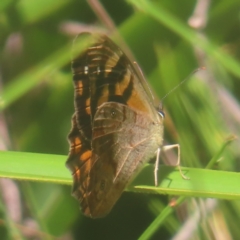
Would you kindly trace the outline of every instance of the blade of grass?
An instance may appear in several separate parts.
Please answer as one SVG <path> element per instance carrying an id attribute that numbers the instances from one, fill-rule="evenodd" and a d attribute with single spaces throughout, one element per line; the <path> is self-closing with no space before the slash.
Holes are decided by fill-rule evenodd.
<path id="1" fill-rule="evenodd" d="M 31 189 L 29 182 L 26 182 L 22 183 L 22 189 L 25 195 L 28 199 L 28 202 L 27 200 L 29 210 L 30 210 L 34 217 L 34 219 L 37 219 L 37 221 L 40 226 L 41 232 L 45 233 L 49 233 L 49 230 L 46 223 L 45 219 L 41 218 L 40 215 L 41 215 L 40 211 L 36 202 L 36 199 Z M 52 236 L 50 236 L 47 234 L 45 234 L 44 239 L 49 240 L 53 239 L 52 238 Z"/>
<path id="2" fill-rule="evenodd" d="M 33 1 L 23 0 L 17 2 L 16 7 L 18 13 L 21 18 L 22 24 L 26 25 L 27 24 L 33 24 L 33 23 L 41 20 L 42 19 L 46 18 L 52 14 L 63 8 L 68 4 L 69 4 L 69 1 L 61 0 L 57 1 L 51 0 Z"/>
<path id="3" fill-rule="evenodd" d="M 181 176 L 178 169 L 172 167 L 166 166 L 162 166 L 159 175 L 159 181 L 160 183 L 158 187 L 154 187 L 153 178 L 154 165 L 147 165 L 139 175 L 128 188 L 129 191 L 141 192 L 145 193 L 173 195 L 179 195 L 189 197 L 206 197 L 222 199 L 231 199 L 240 200 L 240 188 L 239 190 L 240 173 L 211 170 L 204 169 L 186 168 L 182 168 L 183 173 L 191 180 L 184 180 Z"/>
<path id="4" fill-rule="evenodd" d="M 20 234 L 19 230 L 16 225 L 9 217 L 7 214 L 6 209 L 2 201 L 0 199 L 0 211 L 3 216 L 4 220 L 2 219 L 0 219 L 0 223 L 1 225 L 5 225 L 7 230 L 7 234 L 6 232 L 7 238 L 5 239 L 15 239 L 24 240 L 25 238 Z"/>
<path id="5" fill-rule="evenodd" d="M 214 165 L 220 158 L 222 154 L 226 148 L 231 142 L 237 138 L 236 136 L 229 136 L 226 140 L 224 144 L 222 146 L 218 153 L 211 159 L 205 168 L 206 169 L 211 169 Z"/>
<path id="6" fill-rule="evenodd" d="M 28 153 L 16 152 L 10 152 L 0 151 L 0 175 L 1 177 L 17 179 L 22 180 L 29 180 L 45 182 L 49 182 L 65 184 L 71 184 L 72 182 L 71 176 L 70 172 L 66 169 L 65 164 L 67 157 L 65 156 L 45 154 Z"/>
<path id="7" fill-rule="evenodd" d="M 240 67 L 238 62 L 230 56 L 221 50 L 221 49 L 200 36 L 198 33 L 194 32 L 191 28 L 186 26 L 180 19 L 178 19 L 170 13 L 163 7 L 159 3 L 159 1 L 156 5 L 153 1 L 140 0 L 128 0 L 129 4 L 130 3 L 140 10 L 146 13 L 160 22 L 173 31 L 192 45 L 196 46 L 196 42 L 198 47 L 205 51 L 208 55 L 214 58 L 216 62 L 218 62 L 227 69 L 234 74 L 239 77 L 240 75 Z"/>
<path id="8" fill-rule="evenodd" d="M 160 183 L 158 187 L 153 187 L 153 165 L 147 164 L 142 171 L 128 188 L 127 191 L 139 191 L 148 193 L 169 194 L 196 197 L 208 197 L 224 199 L 240 199 L 240 190 L 238 184 L 240 181 L 240 174 L 232 172 L 217 171 L 211 170 L 188 168 L 181 168 L 187 177 L 188 175 L 192 180 L 184 180 L 181 176 L 176 168 L 167 166 L 161 166 L 159 173 L 159 181 Z M 63 156 L 43 154 L 12 152 L 0 152 L 0 176 L 3 177 L 25 180 L 29 180 L 65 184 L 71 184 L 72 180 L 70 172 L 65 168 L 65 162 L 67 157 Z"/>
<path id="9" fill-rule="evenodd" d="M 36 84 L 44 80 L 46 76 L 50 74 L 54 69 L 58 69 L 63 66 L 70 61 L 71 57 L 68 50 L 72 47 L 68 44 L 64 46 L 58 51 L 54 53 L 46 59 L 30 70 L 24 73 L 20 76 L 10 82 L 4 89 L 0 96 L 0 111 L 3 110 L 32 88 L 36 86 Z M 87 37 L 83 37 L 79 40 L 74 42 L 74 50 L 72 58 L 84 51 L 89 45 L 89 40 Z"/>
<path id="10" fill-rule="evenodd" d="M 151 237 L 159 228 L 165 221 L 168 216 L 174 212 L 175 208 L 171 207 L 173 206 L 168 205 L 168 206 L 164 208 L 164 209 L 155 219 L 151 224 L 138 239 L 139 240 L 141 240 L 150 239 Z M 182 196 L 177 199 L 175 207 L 179 206 L 179 205 L 185 201 L 186 197 L 184 197 Z"/>
<path id="11" fill-rule="evenodd" d="M 209 171 L 210 175 L 212 174 L 212 180 L 210 176 L 207 179 L 205 174 L 201 175 L 201 173 L 198 175 L 197 173 L 197 179 L 199 180 L 199 184 L 205 188 L 204 186 L 208 185 L 208 183 L 215 185 L 212 190 L 218 192 L 217 195 L 220 194 L 219 199 L 221 194 L 220 192 L 228 189 L 231 192 L 233 186 L 237 187 L 238 183 L 240 179 L 240 174 L 238 173 L 229 173 L 232 174 L 236 174 L 236 179 L 232 181 L 234 182 L 228 183 L 228 177 L 224 174 L 228 172 L 208 170 L 201 170 L 205 172 Z M 155 219 L 148 227 L 139 238 L 139 239 L 143 240 L 144 239 L 150 239 L 150 237 L 154 235 L 154 234 L 160 227 L 165 221 L 169 215 L 173 212 L 174 208 L 170 207 L 172 206 L 167 206 Z M 210 167 L 218 159 L 229 144 L 231 142 L 236 138 L 234 136 L 230 136 L 222 145 L 218 152 L 216 154 L 211 160 L 207 166 L 206 168 Z M 186 200 L 187 195 L 183 194 L 182 195 L 182 196 L 177 199 L 175 206 L 174 204 L 175 209 L 177 207 Z M 194 173 L 190 176 L 190 180 L 185 180 L 183 181 L 190 182 L 195 181 L 194 179 L 196 175 Z M 217 179 L 213 176 L 215 172 L 216 172 L 220 173 L 221 177 L 220 175 Z M 196 189 L 196 185 L 195 184 L 191 184 L 191 187 L 195 188 L 191 190 L 195 191 Z M 140 186 L 135 188 L 140 188 L 142 190 L 149 189 L 149 188 L 142 187 Z M 220 183 L 217 181 L 221 179 Z M 223 188 L 221 187 L 225 184 L 226 184 Z M 174 192 L 173 190 L 173 195 L 175 195 Z M 210 197 L 206 195 L 205 197 Z M 231 199 L 235 199 L 233 198 L 228 198 Z M 152 172 L 153 174 L 153 170 L 152 168 Z M 216 190 L 219 189 L 220 191 Z"/>

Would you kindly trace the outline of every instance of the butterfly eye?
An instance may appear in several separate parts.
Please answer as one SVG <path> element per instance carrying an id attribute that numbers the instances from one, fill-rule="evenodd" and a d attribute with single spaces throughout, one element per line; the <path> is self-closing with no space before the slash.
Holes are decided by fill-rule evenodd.
<path id="1" fill-rule="evenodd" d="M 113 108 L 111 111 L 111 116 L 113 119 L 116 115 L 116 112 Z"/>
<path id="2" fill-rule="evenodd" d="M 160 117 L 164 119 L 165 117 L 165 115 L 163 111 L 159 110 L 158 113 L 160 116 Z"/>

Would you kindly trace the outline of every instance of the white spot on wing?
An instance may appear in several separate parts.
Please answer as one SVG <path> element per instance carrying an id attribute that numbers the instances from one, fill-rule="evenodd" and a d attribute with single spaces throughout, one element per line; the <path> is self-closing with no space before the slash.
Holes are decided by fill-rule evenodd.
<path id="1" fill-rule="evenodd" d="M 89 70 L 88 66 L 85 66 L 84 69 L 84 74 L 88 75 L 86 74 L 88 74 L 88 70 Z"/>

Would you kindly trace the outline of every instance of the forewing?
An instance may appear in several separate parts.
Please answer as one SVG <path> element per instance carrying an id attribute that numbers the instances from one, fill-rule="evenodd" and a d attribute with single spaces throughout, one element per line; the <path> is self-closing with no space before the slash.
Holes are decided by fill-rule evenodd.
<path id="1" fill-rule="evenodd" d="M 81 131 L 84 138 L 91 144 L 92 130 L 92 121 L 98 107 L 105 102 L 115 102 L 125 104 L 148 115 L 156 119 L 158 118 L 153 102 L 152 98 L 146 91 L 147 87 L 143 87 L 148 83 L 143 84 L 142 75 L 141 77 L 133 65 L 119 47 L 112 42 L 107 36 L 99 34 L 81 33 L 77 39 L 80 40 L 87 35 L 89 40 L 92 44 L 87 50 L 75 58 L 72 63 L 73 79 L 75 91 L 74 96 L 74 101 L 76 118 L 79 130 Z"/>
<path id="2" fill-rule="evenodd" d="M 93 34 L 92 36 L 96 42 L 93 46 L 88 48 L 88 54 L 89 72 L 91 95 L 91 112 L 93 117 L 98 106 L 105 102 L 116 102 L 128 105 L 132 108 L 143 112 L 146 114 L 155 116 L 156 112 L 151 96 L 149 96 L 140 80 L 141 78 L 133 65 L 127 57 L 118 46 L 107 37 L 105 35 Z"/>

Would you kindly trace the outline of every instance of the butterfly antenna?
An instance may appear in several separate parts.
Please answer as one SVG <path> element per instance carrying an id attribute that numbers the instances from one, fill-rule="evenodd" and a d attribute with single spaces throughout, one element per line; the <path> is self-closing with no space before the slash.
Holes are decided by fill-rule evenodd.
<path id="1" fill-rule="evenodd" d="M 166 94 L 161 100 L 161 101 L 159 105 L 159 109 L 162 110 L 163 110 L 163 101 L 165 98 L 179 87 L 194 74 L 199 71 L 201 70 L 205 70 L 207 68 L 203 67 L 199 67 L 201 68 L 198 68 L 193 71 L 183 80 L 177 85 Z"/>

